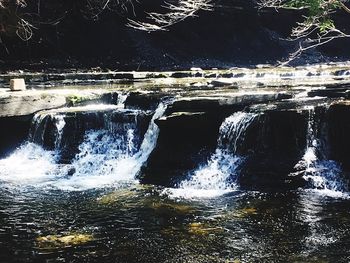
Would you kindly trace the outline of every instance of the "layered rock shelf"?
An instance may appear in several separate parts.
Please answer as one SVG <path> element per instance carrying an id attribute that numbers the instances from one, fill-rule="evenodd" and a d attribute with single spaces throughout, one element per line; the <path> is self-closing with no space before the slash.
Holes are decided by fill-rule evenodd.
<path id="1" fill-rule="evenodd" d="M 24 142 L 30 130 L 32 135 L 31 140 L 49 150 L 61 147 L 58 161 L 64 164 L 69 164 L 75 156 L 87 130 L 95 129 L 126 129 L 127 125 L 132 125 L 133 147 L 140 148 L 148 126 L 153 122 L 152 117 L 160 102 L 167 105 L 165 113 L 153 121 L 159 129 L 159 135 L 155 147 L 137 174 L 141 182 L 169 186 L 176 185 L 200 166 L 208 162 L 218 145 L 219 129 L 226 118 L 237 112 L 246 112 L 256 115 L 235 145 L 234 153 L 244 157 L 244 162 L 240 167 L 238 180 L 241 186 L 250 189 L 273 188 L 295 188 L 303 186 L 307 183 L 300 174 L 298 164 L 309 146 L 310 126 L 317 141 L 317 151 L 322 152 L 322 158 L 336 161 L 346 173 L 349 168 L 349 150 L 350 141 L 348 137 L 350 126 L 348 122 L 350 79 L 348 66 L 338 66 L 326 73 L 330 66 L 323 66 L 326 70 L 321 74 L 297 74 L 287 77 L 289 73 L 275 73 L 276 78 L 265 76 L 256 76 L 256 72 L 265 68 L 247 71 L 247 75 L 238 77 L 232 75 L 209 77 L 205 75 L 195 76 L 199 71 L 191 70 L 193 76 L 182 75 L 177 77 L 172 76 L 156 78 L 130 79 L 130 83 L 75 85 L 53 87 L 44 82 L 42 88 L 38 89 L 36 84 L 29 82 L 27 91 L 11 92 L 4 88 L 1 92 L 0 105 L 1 109 L 0 118 L 1 127 L 7 127 L 1 131 L 2 141 L 1 154 L 5 155 Z M 237 141 L 228 134 L 226 140 Z M 59 130 L 60 121 L 64 122 L 64 128 Z M 61 136 L 57 147 L 57 136 Z M 289 82 L 285 78 L 291 78 L 293 83 Z"/>

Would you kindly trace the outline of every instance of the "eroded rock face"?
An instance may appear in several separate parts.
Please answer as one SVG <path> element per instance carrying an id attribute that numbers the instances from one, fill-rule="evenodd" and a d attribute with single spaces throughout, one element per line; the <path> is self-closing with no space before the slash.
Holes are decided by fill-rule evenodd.
<path id="1" fill-rule="evenodd" d="M 348 158 L 348 141 L 347 136 L 349 128 L 346 119 L 349 109 L 348 102 L 335 103 L 330 106 L 334 93 L 327 98 L 312 97 L 304 100 L 285 99 L 269 102 L 270 98 L 264 95 L 256 96 L 254 103 L 251 96 L 245 100 L 241 98 L 195 98 L 181 99 L 173 103 L 168 109 L 165 116 L 155 121 L 161 130 L 157 145 L 142 172 L 142 182 L 173 186 L 197 169 L 207 163 L 218 145 L 219 128 L 225 118 L 236 111 L 249 111 L 257 115 L 244 131 L 244 135 L 235 142 L 235 149 L 231 149 L 232 155 L 238 155 L 245 158 L 239 168 L 237 180 L 240 186 L 247 189 L 294 189 L 305 186 L 306 182 L 301 171 L 296 171 L 297 164 L 303 159 L 306 150 L 310 143 L 316 143 L 315 153 L 320 160 L 334 160 L 339 162 L 346 168 L 344 164 Z M 236 140 L 228 134 L 225 139 L 229 141 Z M 311 135 L 316 142 L 307 142 Z M 339 98 L 343 98 L 343 92 Z"/>
<path id="2" fill-rule="evenodd" d="M 294 167 L 302 157 L 304 153 L 306 145 L 307 121 L 307 116 L 301 112 L 294 110 L 286 110 L 280 111 L 278 110 L 262 112 L 247 129 L 244 137 L 237 147 L 237 154 L 247 157 L 240 171 L 240 175 L 238 181 L 243 188 L 255 189 L 268 188 L 278 188 L 284 185 L 288 185 L 288 187 L 298 187 L 302 181 L 300 178 L 293 178 L 289 177 Z"/>
<path id="3" fill-rule="evenodd" d="M 252 95 L 233 95 L 213 97 L 196 97 L 180 99 L 176 101 L 169 106 L 165 116 L 157 120 L 156 123 L 160 129 L 160 133 L 156 148 L 152 153 L 147 163 L 142 172 L 142 182 L 147 183 L 151 183 L 169 186 L 177 183 L 182 179 L 186 177 L 189 172 L 205 164 L 215 150 L 219 134 L 219 129 L 224 119 L 233 113 L 243 109 L 249 105 L 254 104 L 285 99 L 292 97 L 288 94 L 284 93 L 263 93 Z M 250 142 L 255 144 L 255 140 Z"/>
<path id="4" fill-rule="evenodd" d="M 148 159 L 147 165 L 142 172 L 142 182 L 147 183 L 151 183 L 170 186 L 176 184 L 185 176 L 187 172 L 196 168 L 200 163 L 204 163 L 210 155 L 215 149 L 219 130 L 223 117 L 217 114 L 201 112 L 197 113 L 184 112 L 182 113 L 172 114 L 167 117 L 161 118 L 155 122 L 160 127 L 160 132 L 156 147 Z"/>
<path id="5" fill-rule="evenodd" d="M 4 117 L 0 118 L 0 127 L 1 125 L 0 134 L 0 158 L 1 158 L 10 154 L 22 143 L 24 142 L 27 137 L 30 126 L 31 120 L 31 116 L 27 117 Z"/>
<path id="6" fill-rule="evenodd" d="M 350 153 L 350 117 L 350 103 L 347 99 L 346 101 L 335 103 L 330 106 L 328 111 L 329 133 L 329 142 L 330 154 L 331 158 L 340 162 L 345 169 L 350 170 L 350 163 L 349 159 Z"/>

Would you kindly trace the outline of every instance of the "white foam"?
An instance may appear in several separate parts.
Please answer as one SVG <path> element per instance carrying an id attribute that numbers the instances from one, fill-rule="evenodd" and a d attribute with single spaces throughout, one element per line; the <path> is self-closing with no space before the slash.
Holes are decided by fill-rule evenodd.
<path id="1" fill-rule="evenodd" d="M 235 154 L 238 146 L 238 143 L 247 128 L 257 115 L 243 112 L 237 112 L 224 120 L 220 128 L 217 148 L 215 152 L 211 157 L 207 164 L 197 169 L 194 173 L 190 175 L 190 178 L 181 182 L 178 189 L 166 189 L 162 192 L 172 198 L 210 198 L 228 193 L 237 190 L 238 186 L 235 182 L 236 171 L 243 159 L 239 156 Z"/>
<path id="2" fill-rule="evenodd" d="M 65 116 L 61 114 L 59 115 L 54 116 L 56 129 L 57 130 L 57 134 L 55 142 L 55 149 L 58 149 L 60 146 L 62 138 L 64 128 L 66 124 L 65 119 L 64 120 Z"/>
<path id="3" fill-rule="evenodd" d="M 64 166 L 56 164 L 56 157 L 59 152 L 44 150 L 41 146 L 29 142 L 18 149 L 9 157 L 0 161 L 0 180 L 19 185 L 50 186 L 64 190 L 77 191 L 114 185 L 126 182 L 137 183 L 136 176 L 138 172 L 154 148 L 156 144 L 159 132 L 158 126 L 153 121 L 162 116 L 167 106 L 161 103 L 153 116 L 143 140 L 139 149 L 135 145 L 135 124 L 125 124 L 121 125 L 121 130 L 117 135 L 107 129 L 87 131 L 83 142 L 79 147 L 79 152 L 74 159 L 71 165 Z M 61 133 L 64 127 L 64 118 L 58 117 L 56 124 L 57 132 Z M 68 170 L 74 168 L 75 172 L 72 176 L 68 177 Z M 41 116 L 37 115 L 34 122 L 37 123 Z M 105 105 L 100 108 L 105 109 Z"/>
<path id="4" fill-rule="evenodd" d="M 295 169 L 303 171 L 303 177 L 310 185 L 312 191 L 318 194 L 330 197 L 341 198 L 348 196 L 347 190 L 341 176 L 342 171 L 339 164 L 333 160 L 323 159 L 318 158 L 318 152 L 320 151 L 320 147 L 319 138 L 317 138 L 314 129 L 315 124 L 314 121 L 314 107 L 309 107 L 308 109 L 309 113 L 307 138 L 307 146 L 304 154 L 302 159 L 298 163 L 295 167 Z"/>
<path id="5" fill-rule="evenodd" d="M 152 118 L 139 150 L 135 153 L 134 136 L 134 131 L 130 127 L 126 132 L 126 138 L 118 137 L 114 138 L 106 131 L 91 131 L 86 134 L 85 140 L 79 147 L 80 152 L 76 157 L 72 165 L 76 169 L 76 173 L 70 178 L 57 181 L 53 184 L 59 188 L 65 190 L 74 190 L 78 191 L 129 182 L 137 183 L 135 177 L 145 161 L 154 148 L 159 134 L 159 129 L 153 121 L 162 116 L 166 108 L 166 105 L 160 104 Z"/>
<path id="6" fill-rule="evenodd" d="M 37 184 L 49 181 L 55 178 L 58 174 L 58 167 L 55 163 L 55 156 L 54 152 L 45 150 L 40 146 L 33 143 L 28 142 L 17 149 L 12 155 L 7 158 L 0 160 L 0 180 L 6 181 L 14 184 L 23 185 L 30 185 Z"/>
<path id="7" fill-rule="evenodd" d="M 120 93 L 119 95 L 118 93 L 117 102 L 117 107 L 121 109 L 124 109 L 125 107 L 125 102 L 128 96 L 128 93 L 124 94 Z"/>

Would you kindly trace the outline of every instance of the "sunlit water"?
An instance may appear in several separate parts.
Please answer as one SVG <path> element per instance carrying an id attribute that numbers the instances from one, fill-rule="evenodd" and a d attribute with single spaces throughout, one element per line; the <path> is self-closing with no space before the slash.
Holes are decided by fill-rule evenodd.
<path id="1" fill-rule="evenodd" d="M 61 114 L 55 115 L 52 112 L 48 113 L 53 115 L 57 132 L 55 143 L 55 150 L 50 151 L 37 144 L 30 141 L 26 142 L 7 158 L 0 160 L 0 180 L 17 186 L 24 185 L 30 185 L 33 187 L 51 187 L 57 189 L 72 191 L 81 191 L 90 189 L 129 183 L 137 184 L 136 176 L 142 166 L 156 145 L 159 129 L 154 120 L 162 116 L 166 108 L 166 104 L 160 103 L 152 118 L 139 146 L 137 145 L 135 133 L 136 129 L 136 123 L 124 123 L 112 126 L 108 123 L 104 128 L 96 130 L 86 130 L 83 141 L 78 148 L 78 152 L 70 165 L 62 165 L 57 162 L 60 152 L 59 146 L 65 122 Z M 37 114 L 34 119 L 31 138 L 36 136 L 37 129 L 46 114 Z M 90 110 L 92 106 L 87 106 Z M 122 98 L 124 102 L 126 98 Z M 93 105 L 92 108 L 97 107 Z"/>
<path id="2" fill-rule="evenodd" d="M 77 192 L 31 188 L 10 188 L 2 185 L 0 193 L 0 256 L 1 262 L 347 262 L 350 258 L 349 246 L 350 234 L 348 230 L 350 226 L 350 200 L 332 198 L 305 191 L 289 192 L 281 194 L 270 194 L 254 192 L 236 192 L 209 199 L 170 199 L 164 195 L 159 195 L 162 189 L 151 186 L 130 186 Z M 91 236 L 90 240 L 74 245 L 70 244 L 66 245 L 41 241 L 48 236 L 56 236 L 63 237 L 77 234 Z"/>
<path id="3" fill-rule="evenodd" d="M 320 144 L 321 139 L 320 136 L 316 136 L 315 127 L 315 114 L 314 107 L 309 107 L 308 112 L 307 139 L 306 137 L 307 144 L 303 158 L 296 164 L 295 169 L 303 171 L 303 177 L 308 183 L 309 191 L 317 192 L 320 194 L 332 197 L 345 198 L 349 198 L 349 189 L 347 189 L 345 180 L 342 176 L 342 169 L 338 163 L 323 156 L 323 150 Z"/>
<path id="4" fill-rule="evenodd" d="M 155 146 L 159 130 L 153 121 L 164 113 L 166 106 L 161 104 L 155 113 L 140 146 L 135 147 L 134 125 L 126 125 L 123 133 L 114 138 L 108 129 L 87 131 L 77 154 L 70 165 L 57 164 L 57 150 L 49 151 L 29 141 L 23 145 L 9 157 L 0 161 L 0 262 L 174 262 L 248 262 L 333 262 L 350 262 L 350 256 L 350 200 L 345 189 L 337 188 L 340 184 L 338 175 L 340 171 L 337 165 L 328 160 L 324 161 L 317 159 L 315 137 L 311 133 L 304 157 L 299 164 L 312 183 L 309 188 L 292 191 L 269 193 L 242 191 L 235 180 L 237 169 L 244 158 L 235 154 L 245 130 L 255 118 L 253 114 L 238 112 L 227 118 L 221 125 L 217 148 L 206 164 L 202 165 L 177 187 L 172 189 L 149 185 L 140 185 L 135 178 L 137 173 Z M 59 147 L 65 120 L 60 115 L 55 115 L 57 134 L 55 149 Z"/>
<path id="5" fill-rule="evenodd" d="M 194 198 L 198 197 L 203 198 L 209 198 L 222 195 L 239 189 L 236 180 L 238 174 L 237 170 L 242 162 L 243 162 L 245 158 L 236 154 L 237 148 L 244 135 L 246 130 L 255 118 L 256 114 L 241 112 L 236 112 L 224 120 L 219 130 L 219 137 L 217 143 L 217 148 L 210 158 L 206 165 L 201 166 L 192 174 L 190 174 L 188 179 L 181 182 L 178 188 L 165 189 L 163 193 L 175 198 L 183 197 L 184 198 Z"/>

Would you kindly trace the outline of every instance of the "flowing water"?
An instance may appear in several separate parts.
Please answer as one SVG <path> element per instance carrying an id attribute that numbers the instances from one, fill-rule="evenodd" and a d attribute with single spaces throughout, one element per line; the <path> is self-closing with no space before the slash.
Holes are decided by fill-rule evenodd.
<path id="1" fill-rule="evenodd" d="M 110 119 L 111 114 L 103 114 L 104 126 L 100 129 L 86 129 L 82 143 L 78 146 L 78 151 L 70 165 L 62 165 L 57 162 L 57 158 L 60 154 L 60 146 L 65 125 L 65 116 L 60 112 L 45 112 L 36 114 L 33 119 L 29 140 L 19 148 L 9 157 L 0 161 L 0 166 L 2 173 L 1 180 L 20 185 L 25 184 L 42 187 L 43 185 L 64 190 L 78 190 L 78 191 L 124 183 L 137 183 L 135 177 L 155 146 L 159 131 L 153 120 L 162 116 L 166 108 L 166 104 L 160 103 L 151 120 L 141 143 L 136 142 L 141 138 L 136 138 L 137 123 L 136 119 L 130 123 L 115 123 L 111 124 Z M 41 145 L 44 141 L 45 130 L 50 117 L 54 120 L 56 136 L 54 150 L 46 150 Z M 113 109 L 117 108 L 120 112 L 125 108 L 120 105 L 127 98 L 123 97 L 116 107 L 109 105 L 91 105 L 82 108 L 88 111 Z M 138 114 L 137 109 L 134 114 Z"/>
<path id="2" fill-rule="evenodd" d="M 349 249 L 350 234 L 348 230 L 350 226 L 349 200 L 331 198 L 304 191 L 289 192 L 277 194 L 268 194 L 253 192 L 232 192 L 216 198 L 200 200 L 172 200 L 158 193 L 162 190 L 151 186 L 143 186 L 139 185 L 113 189 L 73 192 L 26 188 L 16 189 L 3 186 L 0 193 L 1 201 L 0 262 L 232 262 L 348 262 L 350 258 Z M 78 238 L 74 241 L 68 241 L 74 237 Z"/>
<path id="3" fill-rule="evenodd" d="M 303 178 L 308 181 L 310 190 L 322 192 L 327 195 L 334 196 L 348 196 L 348 190 L 342 176 L 342 171 L 340 165 L 335 161 L 327 159 L 324 148 L 322 150 L 322 132 L 317 137 L 316 133 L 317 125 L 315 118 L 315 111 L 314 107 L 310 107 L 308 110 L 307 139 L 307 146 L 302 160 L 297 164 L 295 168 L 302 171 L 304 173 Z"/>
<path id="4" fill-rule="evenodd" d="M 180 183 L 179 188 L 175 189 L 167 189 L 165 192 L 173 197 L 184 197 L 188 198 L 195 197 L 212 197 L 236 190 L 238 187 L 236 183 L 237 170 L 244 159 L 245 158 L 236 154 L 237 148 L 244 135 L 245 131 L 249 126 L 256 116 L 256 114 L 241 112 L 237 112 L 225 119 L 220 128 L 217 148 L 214 153 L 210 158 L 207 164 L 197 169 L 194 173 L 189 175 L 190 178 Z"/>
<path id="5" fill-rule="evenodd" d="M 162 116 L 166 109 L 166 104 L 161 103 L 153 115 L 139 144 L 137 121 L 113 125 L 105 125 L 99 129 L 87 129 L 75 155 L 70 164 L 61 164 L 58 160 L 67 123 L 64 114 L 51 112 L 56 136 L 53 149 L 49 150 L 33 142 L 45 140 L 41 129 L 49 124 L 43 113 L 34 117 L 30 139 L 7 158 L 0 161 L 0 262 L 151 262 L 230 262 L 234 263 L 245 262 L 350 262 L 350 213 L 349 209 L 350 202 L 339 176 L 340 168 L 317 153 L 320 149 L 320 140 L 314 131 L 313 110 L 309 113 L 307 145 L 304 156 L 297 167 L 310 182 L 309 189 L 323 191 L 311 191 L 307 189 L 270 193 L 241 190 L 236 180 L 239 173 L 239 167 L 246 157 L 238 155 L 238 149 L 244 141 L 245 133 L 257 115 L 252 113 L 238 112 L 225 119 L 220 127 L 216 150 L 205 164 L 189 174 L 188 179 L 180 183 L 177 189 L 164 188 L 159 186 L 139 184 L 136 178 L 138 173 L 156 146 L 159 130 L 154 121 Z M 117 111 L 125 110 L 123 106 L 118 104 Z M 330 190 L 341 194 L 329 195 Z"/>

